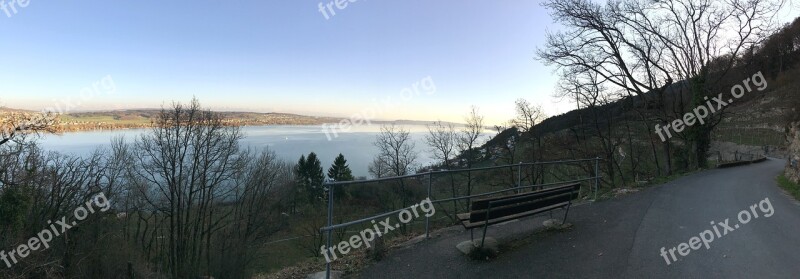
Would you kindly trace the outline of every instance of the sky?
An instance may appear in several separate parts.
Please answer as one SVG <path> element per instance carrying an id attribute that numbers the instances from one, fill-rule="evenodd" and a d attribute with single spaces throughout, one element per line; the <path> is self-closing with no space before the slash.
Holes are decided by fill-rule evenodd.
<path id="1" fill-rule="evenodd" d="M 536 48 L 543 46 L 546 30 L 557 30 L 547 12 L 537 1 L 497 0 L 490 1 L 422 0 L 389 1 L 357 0 L 340 9 L 332 1 L 283 0 L 59 1 L 29 0 L 28 5 L 7 13 L 0 11 L 0 105 L 33 110 L 60 107 L 75 111 L 162 107 L 174 101 L 188 102 L 194 95 L 207 107 L 215 110 L 294 113 L 307 115 L 349 117 L 374 111 L 375 119 L 438 120 L 461 122 L 474 104 L 485 117 L 488 125 L 500 124 L 514 117 L 514 101 L 521 97 L 542 106 L 550 116 L 568 112 L 573 105 L 552 98 L 557 79 L 553 69 L 536 60 Z"/>

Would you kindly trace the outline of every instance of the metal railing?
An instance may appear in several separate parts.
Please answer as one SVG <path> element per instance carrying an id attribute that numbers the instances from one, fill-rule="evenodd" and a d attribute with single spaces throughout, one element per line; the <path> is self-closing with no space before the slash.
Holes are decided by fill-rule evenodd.
<path id="1" fill-rule="evenodd" d="M 326 246 L 331 248 L 332 242 L 332 234 L 333 230 L 344 228 L 351 226 L 369 222 L 381 218 L 397 214 L 405 210 L 410 210 L 416 205 L 399 209 L 352 221 L 337 224 L 333 224 L 334 189 L 339 186 L 363 184 L 399 180 L 410 178 L 423 177 L 427 176 L 427 199 L 431 198 L 433 176 L 438 174 L 457 173 L 499 169 L 517 167 L 517 179 L 515 187 L 494 191 L 470 195 L 437 200 L 430 200 L 432 204 L 482 197 L 507 192 L 530 188 L 540 187 L 586 181 L 594 181 L 594 199 L 596 200 L 601 177 L 599 173 L 599 162 L 603 159 L 599 158 L 571 160 L 554 161 L 523 163 L 467 169 L 431 171 L 409 175 L 354 181 L 327 181 L 322 185 L 328 194 L 327 226 L 320 229 L 320 232 L 325 232 L 327 239 Z M 594 169 L 593 176 L 580 179 L 531 185 L 522 185 L 522 168 L 525 166 L 536 166 L 587 162 L 594 161 Z M 426 214 L 425 227 L 425 234 L 427 240 L 430 236 L 430 218 Z M 331 267 L 331 262 L 326 262 L 326 278 L 330 279 Z"/>

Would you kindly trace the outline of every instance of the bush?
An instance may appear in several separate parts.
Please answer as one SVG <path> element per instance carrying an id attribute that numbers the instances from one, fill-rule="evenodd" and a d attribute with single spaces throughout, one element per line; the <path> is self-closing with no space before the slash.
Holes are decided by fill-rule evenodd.
<path id="1" fill-rule="evenodd" d="M 784 175 L 780 175 L 777 179 L 777 181 L 780 187 L 792 195 L 795 199 L 799 199 L 800 201 L 800 185 L 792 181 L 787 177 Z"/>

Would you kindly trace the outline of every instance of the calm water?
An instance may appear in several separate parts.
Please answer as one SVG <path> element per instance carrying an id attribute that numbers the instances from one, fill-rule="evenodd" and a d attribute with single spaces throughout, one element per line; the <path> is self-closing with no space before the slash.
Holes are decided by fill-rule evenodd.
<path id="1" fill-rule="evenodd" d="M 381 126 L 377 125 L 355 127 L 346 133 L 339 133 L 337 138 L 332 136 L 330 141 L 320 126 L 254 126 L 242 128 L 246 136 L 242 143 L 242 148 L 268 148 L 275 151 L 282 158 L 293 163 L 297 161 L 300 156 L 313 151 L 317 154 L 327 173 L 327 168 L 332 164 L 335 157 L 340 153 L 344 155 L 355 176 L 368 176 L 368 167 L 377 153 L 377 149 L 373 144 Z M 130 143 L 141 134 L 150 131 L 147 129 L 131 130 L 98 131 L 67 133 L 63 135 L 48 135 L 39 140 L 44 149 L 76 155 L 83 155 L 88 154 L 98 148 L 108 147 L 112 138 L 122 136 Z M 420 167 L 434 162 L 429 156 L 428 148 L 424 141 L 424 137 L 427 132 L 426 126 L 416 125 L 407 125 L 403 127 L 411 132 L 412 139 L 416 146 L 416 151 L 420 154 L 417 163 Z"/>

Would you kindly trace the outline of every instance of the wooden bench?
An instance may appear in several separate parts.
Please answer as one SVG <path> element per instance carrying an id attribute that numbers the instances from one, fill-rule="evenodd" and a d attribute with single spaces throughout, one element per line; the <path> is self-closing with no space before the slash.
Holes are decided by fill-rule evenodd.
<path id="1" fill-rule="evenodd" d="M 471 209 L 469 213 L 456 214 L 465 229 L 470 229 L 471 237 L 473 228 L 483 227 L 483 235 L 481 243 L 481 248 L 485 239 L 488 226 L 524 217 L 555 210 L 561 208 L 566 209 L 563 222 L 566 222 L 567 217 L 572 201 L 578 197 L 580 187 L 580 183 L 575 183 L 532 192 L 486 198 L 473 200 L 470 207 Z"/>

